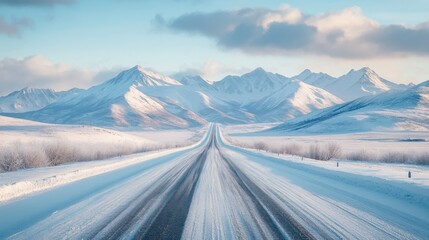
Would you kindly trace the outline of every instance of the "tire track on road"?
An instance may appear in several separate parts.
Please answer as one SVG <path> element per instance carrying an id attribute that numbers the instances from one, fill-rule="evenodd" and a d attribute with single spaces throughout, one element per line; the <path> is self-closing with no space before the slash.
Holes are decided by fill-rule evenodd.
<path id="1" fill-rule="evenodd" d="M 127 236 L 137 239 L 179 239 L 183 231 L 185 222 L 191 203 L 193 194 L 204 164 L 207 158 L 207 152 L 212 144 L 212 137 L 207 144 L 189 160 L 183 164 L 173 168 L 160 177 L 159 183 L 143 193 L 125 208 L 118 212 L 116 216 L 112 217 L 112 221 L 109 222 L 100 229 L 96 230 L 91 238 L 98 236 L 105 236 L 102 238 L 116 239 Z M 151 211 L 151 205 L 165 195 L 165 203 L 159 208 Z"/>
<path id="2" fill-rule="evenodd" d="M 215 147 L 224 161 L 226 162 L 230 170 L 237 182 L 251 199 L 257 208 L 257 210 L 265 223 L 272 230 L 272 234 L 278 239 L 316 239 L 309 232 L 283 208 L 249 178 L 227 157 L 221 152 L 215 134 L 214 136 L 214 143 Z"/>

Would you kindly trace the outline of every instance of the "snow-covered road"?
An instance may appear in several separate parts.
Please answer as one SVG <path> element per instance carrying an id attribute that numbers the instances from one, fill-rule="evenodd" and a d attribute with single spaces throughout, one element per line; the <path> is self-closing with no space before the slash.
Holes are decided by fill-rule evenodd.
<path id="1" fill-rule="evenodd" d="M 172 239 L 342 239 L 424 239 L 429 237 L 429 189 L 425 186 L 330 170 L 280 159 L 230 146 L 224 143 L 218 127 L 213 126 L 200 144 L 194 147 L 123 167 L 39 192 L 29 194 L 0 204 L 0 238 L 23 239 L 116 239 L 121 238 Z"/>

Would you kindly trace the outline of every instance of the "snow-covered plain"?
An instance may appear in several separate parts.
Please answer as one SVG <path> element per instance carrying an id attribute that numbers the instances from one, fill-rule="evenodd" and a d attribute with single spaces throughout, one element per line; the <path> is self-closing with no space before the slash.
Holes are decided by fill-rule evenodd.
<path id="1" fill-rule="evenodd" d="M 274 148 L 279 148 L 287 144 L 291 144 L 295 143 L 303 147 L 315 144 L 335 143 L 341 146 L 343 154 L 359 152 L 363 150 L 370 155 L 380 155 L 391 152 L 396 153 L 429 153 L 429 131 L 402 131 L 380 132 L 364 132 L 341 134 L 329 133 L 317 135 L 304 134 L 300 135 L 276 134 L 278 135 L 259 135 L 255 136 L 251 133 L 265 130 L 271 128 L 274 124 L 245 124 L 247 125 L 228 126 L 224 126 L 224 131 L 231 139 L 248 145 L 252 145 L 257 142 L 263 142 Z"/>
<path id="2" fill-rule="evenodd" d="M 192 145 L 199 141 L 206 131 L 206 127 L 186 130 L 144 131 L 137 131 L 137 129 L 126 129 L 122 131 L 88 126 L 47 124 L 0 116 L 0 149 L 4 151 L 12 148 L 17 151 L 25 151 L 31 148 L 36 148 L 49 143 L 66 142 L 81 148 L 99 148 L 114 147 L 119 148 L 126 145 L 147 146 L 147 149 L 176 148 L 162 151 L 157 150 L 126 156 L 122 156 L 109 159 L 75 163 L 68 163 L 58 166 L 33 169 L 22 169 L 18 171 L 0 174 L 0 203 L 27 194 L 44 190 L 92 176 L 128 166 L 143 161 L 185 149 L 181 146 Z"/>

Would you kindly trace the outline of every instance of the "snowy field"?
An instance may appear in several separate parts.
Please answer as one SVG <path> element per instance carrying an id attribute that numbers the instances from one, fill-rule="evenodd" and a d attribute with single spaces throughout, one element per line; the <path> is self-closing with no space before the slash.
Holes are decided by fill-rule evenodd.
<path id="1" fill-rule="evenodd" d="M 251 124 L 253 125 L 223 126 L 224 133 L 228 141 L 245 145 L 251 146 L 259 142 L 263 142 L 273 149 L 282 147 L 286 144 L 296 144 L 303 147 L 315 144 L 322 145 L 333 142 L 341 146 L 343 156 L 348 153 L 359 152 L 363 150 L 370 155 L 379 155 L 391 152 L 420 153 L 429 153 L 429 132 L 388 132 L 378 133 L 374 132 L 366 133 L 344 134 L 309 136 L 250 136 L 242 136 L 243 133 L 250 133 L 270 128 L 276 124 Z M 333 159 L 329 161 L 321 161 L 294 155 L 272 153 L 253 149 L 246 150 L 260 154 L 285 160 L 319 167 L 331 170 L 381 178 L 389 180 L 402 181 L 422 185 L 429 186 L 429 166 L 425 165 L 385 163 L 381 162 L 355 161 L 340 159 Z M 409 141 L 409 139 L 425 139 L 428 141 Z M 407 177 L 409 172 L 411 172 L 411 178 Z"/>
<path id="2" fill-rule="evenodd" d="M 263 142 L 273 148 L 280 148 L 288 144 L 296 144 L 302 147 L 317 144 L 322 145 L 330 143 L 334 143 L 339 145 L 344 155 L 364 152 L 370 156 L 378 156 L 389 153 L 424 154 L 429 152 L 429 131 L 419 132 L 368 132 L 348 134 L 335 134 L 313 135 L 283 135 L 252 136 L 251 132 L 260 131 L 273 127 L 274 124 L 254 124 L 252 125 L 226 126 L 223 128 L 226 135 L 236 142 L 248 145 L 252 145 L 257 142 Z"/>
<path id="3" fill-rule="evenodd" d="M 14 171 L 18 169 L 49 166 L 63 164 L 63 163 L 103 159 L 135 153 L 154 150 L 180 147 L 190 145 L 198 141 L 203 135 L 205 128 L 197 128 L 188 130 L 164 131 L 138 131 L 138 129 L 127 129 L 121 128 L 115 129 L 78 125 L 64 125 L 48 124 L 0 116 L 0 171 Z"/>
<path id="4" fill-rule="evenodd" d="M 117 128 L 109 129 L 105 128 L 80 125 L 71 125 L 49 124 L 2 116 L 0 116 L 0 147 L 14 144 L 18 142 L 25 144 L 61 139 L 63 141 L 69 141 L 83 143 L 100 142 L 98 143 L 125 142 L 131 142 L 154 145 L 161 144 L 181 145 L 186 142 L 198 140 L 203 134 L 206 128 L 198 128 L 182 130 L 171 130 L 149 131 L 145 131 L 141 129 L 125 128 Z"/>

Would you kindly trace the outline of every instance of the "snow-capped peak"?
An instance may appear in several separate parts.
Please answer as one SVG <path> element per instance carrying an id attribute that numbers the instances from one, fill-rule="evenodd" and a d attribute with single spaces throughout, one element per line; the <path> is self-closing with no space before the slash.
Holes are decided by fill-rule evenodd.
<path id="1" fill-rule="evenodd" d="M 229 94 L 248 95 L 252 95 L 248 97 L 258 97 L 257 93 L 268 92 L 266 91 L 275 90 L 291 80 L 279 74 L 268 72 L 261 68 L 257 68 L 249 73 L 246 73 L 240 76 L 228 76 L 220 81 L 214 83 L 213 85 L 219 90 Z"/>
<path id="2" fill-rule="evenodd" d="M 14 92 L 13 92 L 6 96 L 0 98 L 0 112 L 11 112 L 9 113 L 23 112 L 37 110 L 49 104 L 54 102 L 58 99 L 59 95 L 58 93 L 51 89 L 42 89 L 26 87 L 22 89 Z"/>
<path id="3" fill-rule="evenodd" d="M 367 67 L 365 67 L 358 70 L 352 70 L 347 74 L 339 78 L 345 82 L 344 84 L 351 86 L 357 84 L 361 86 L 362 90 L 374 94 L 384 91 L 386 91 L 390 90 L 389 86 L 386 85 L 381 77 L 371 69 Z"/>
<path id="4" fill-rule="evenodd" d="M 374 81 L 376 81 L 380 79 L 380 76 L 373 70 L 367 67 L 364 67 L 358 70 L 353 70 L 353 69 L 346 75 L 353 75 L 357 77 L 365 77 L 369 80 Z"/>
<path id="5" fill-rule="evenodd" d="M 255 75 L 267 74 L 267 71 L 261 67 L 259 67 L 250 72 L 245 74 L 246 76 L 246 74 Z"/>
<path id="6" fill-rule="evenodd" d="M 313 72 L 311 70 L 307 69 L 306 69 L 303 71 L 298 75 L 294 77 L 294 78 L 302 80 L 304 80 L 309 77 L 309 76 L 313 74 Z"/>
<path id="7" fill-rule="evenodd" d="M 111 84 L 115 84 L 125 85 L 127 88 L 132 86 L 139 87 L 167 86 L 172 85 L 182 85 L 181 83 L 167 76 L 162 75 L 153 71 L 142 67 L 137 65 L 132 68 L 124 71 L 106 83 Z"/>
<path id="8" fill-rule="evenodd" d="M 47 88 L 45 89 L 34 88 L 28 87 L 26 87 L 14 92 L 10 94 L 18 95 L 35 94 L 55 94 L 55 91 L 52 89 Z"/>

